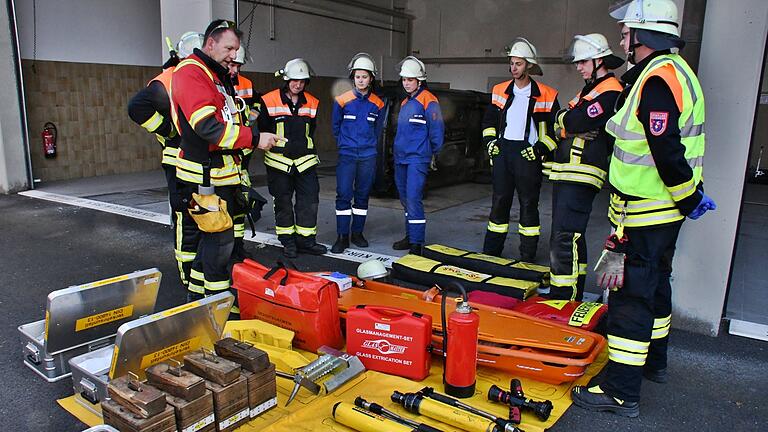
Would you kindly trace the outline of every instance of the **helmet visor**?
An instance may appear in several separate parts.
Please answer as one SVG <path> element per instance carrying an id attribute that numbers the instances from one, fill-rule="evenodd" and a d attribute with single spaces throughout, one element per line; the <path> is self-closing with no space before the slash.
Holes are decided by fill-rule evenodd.
<path id="1" fill-rule="evenodd" d="M 631 4 L 637 0 L 612 0 L 609 4 L 608 10 L 611 17 L 617 20 L 623 20 Z M 642 15 L 642 1 L 637 1 L 637 12 L 640 18 Z"/>

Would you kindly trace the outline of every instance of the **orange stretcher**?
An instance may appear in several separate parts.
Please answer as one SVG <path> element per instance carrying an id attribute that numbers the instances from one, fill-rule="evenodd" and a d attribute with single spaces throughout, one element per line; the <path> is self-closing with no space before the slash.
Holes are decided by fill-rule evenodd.
<path id="1" fill-rule="evenodd" d="M 480 317 L 478 364 L 506 371 L 516 376 L 523 376 L 547 383 L 556 384 L 573 381 L 584 374 L 586 367 L 593 363 L 605 346 L 605 338 L 595 333 L 536 318 L 516 312 L 485 305 L 470 303 Z M 424 292 L 375 281 L 354 279 L 354 287 L 340 293 L 339 304 L 340 316 L 344 318 L 347 310 L 358 305 L 374 305 L 395 307 L 432 316 L 433 329 L 432 340 L 433 353 L 442 354 L 442 325 L 440 319 L 440 295 L 429 295 Z"/>

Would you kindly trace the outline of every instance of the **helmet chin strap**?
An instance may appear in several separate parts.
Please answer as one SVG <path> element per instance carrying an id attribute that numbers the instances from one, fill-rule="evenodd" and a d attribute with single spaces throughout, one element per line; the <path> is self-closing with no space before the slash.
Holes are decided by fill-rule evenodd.
<path id="1" fill-rule="evenodd" d="M 634 28 L 630 28 L 630 35 L 629 33 L 630 40 L 630 44 L 628 50 L 627 61 L 633 64 L 636 64 L 635 57 L 635 49 L 640 46 L 642 46 L 642 44 L 638 42 L 634 42 L 636 39 L 636 32 Z"/>
<path id="2" fill-rule="evenodd" d="M 592 83 L 596 81 L 597 79 L 597 72 L 599 68 L 603 66 L 603 62 L 601 62 L 598 66 L 597 61 L 595 58 L 591 59 L 593 68 L 593 70 L 589 79 L 585 80 L 586 83 Z"/>

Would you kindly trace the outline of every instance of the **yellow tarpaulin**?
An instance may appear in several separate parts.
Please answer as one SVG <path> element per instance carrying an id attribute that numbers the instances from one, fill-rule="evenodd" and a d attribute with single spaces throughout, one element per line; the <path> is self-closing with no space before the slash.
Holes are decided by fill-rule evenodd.
<path id="1" fill-rule="evenodd" d="M 352 403 L 357 396 L 361 396 L 370 402 L 375 402 L 399 414 L 433 426 L 444 431 L 460 431 L 447 425 L 425 417 L 416 417 L 389 400 L 394 389 L 401 392 L 414 392 L 424 387 L 431 387 L 443 394 L 442 377 L 442 363 L 436 357 L 429 377 L 423 381 L 417 382 L 372 371 L 368 371 L 330 395 L 315 396 L 304 389 L 300 390 L 297 397 L 288 407 L 284 406 L 294 382 L 278 378 L 278 406 L 236 429 L 241 432 L 352 431 L 333 420 L 331 413 L 333 405 L 340 401 Z M 555 423 L 571 404 L 569 391 L 572 386 L 586 383 L 603 368 L 607 360 L 607 349 L 598 357 L 597 361 L 587 368 L 585 375 L 573 382 L 555 386 L 521 378 L 526 397 L 536 400 L 550 399 L 554 406 L 550 418 L 545 422 L 541 422 L 531 413 L 523 410 L 521 428 L 528 432 L 544 431 Z M 511 376 L 501 371 L 480 367 L 478 373 L 476 395 L 461 401 L 499 416 L 507 417 L 509 407 L 488 401 L 486 395 L 489 387 L 494 384 L 508 391 Z M 82 406 L 72 396 L 58 401 L 61 406 L 89 426 L 101 425 L 101 419 Z"/>

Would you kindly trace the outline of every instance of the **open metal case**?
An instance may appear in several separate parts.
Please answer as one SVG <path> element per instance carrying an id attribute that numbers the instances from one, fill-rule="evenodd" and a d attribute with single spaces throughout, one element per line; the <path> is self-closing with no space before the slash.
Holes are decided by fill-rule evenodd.
<path id="1" fill-rule="evenodd" d="M 114 342 L 118 327 L 125 323 L 153 312 L 158 294 L 162 274 L 156 267 L 86 284 L 71 287 L 51 292 L 47 298 L 45 319 L 22 325 L 17 328 L 21 334 L 24 363 L 30 368 L 49 382 L 54 382 L 67 377 L 71 374 L 68 361 L 73 357 L 99 349 Z"/>
<path id="2" fill-rule="evenodd" d="M 122 376 L 131 372 L 144 380 L 146 368 L 171 358 L 181 361 L 186 353 L 203 348 L 214 350 L 214 343 L 220 339 L 235 297 L 227 291 L 200 300 L 182 305 L 123 324 L 118 329 L 115 344 L 72 358 L 70 362 L 74 391 L 77 401 L 92 411 L 99 413 L 99 402 L 108 398 L 107 385 L 110 379 Z"/>

